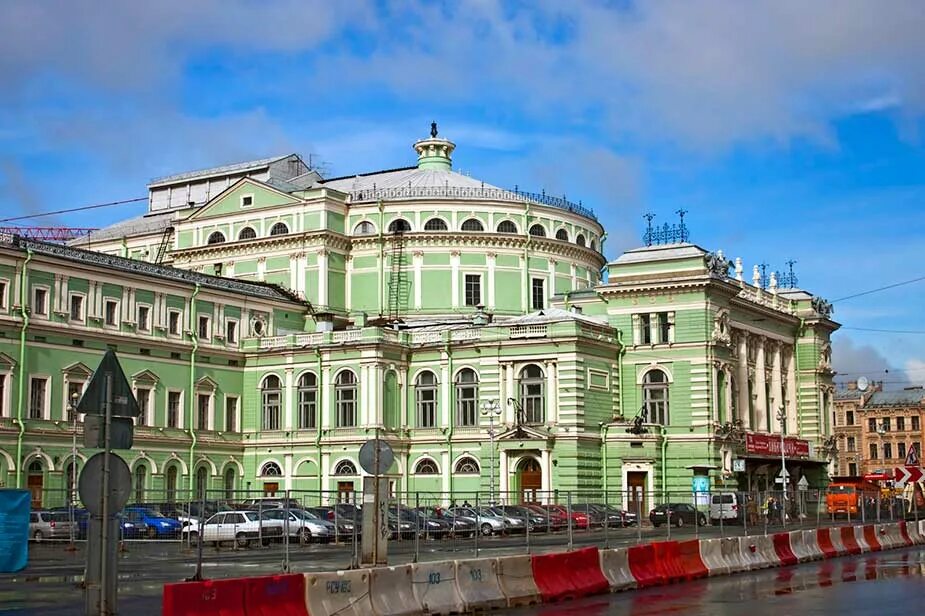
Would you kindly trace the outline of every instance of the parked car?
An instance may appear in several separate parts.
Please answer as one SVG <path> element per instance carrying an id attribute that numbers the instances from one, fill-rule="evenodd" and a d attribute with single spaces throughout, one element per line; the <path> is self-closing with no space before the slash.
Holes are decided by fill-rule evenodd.
<path id="1" fill-rule="evenodd" d="M 200 527 L 202 534 L 201 541 L 218 545 L 223 542 L 233 542 L 236 547 L 242 548 L 257 543 L 261 538 L 265 544 L 271 540 L 280 538 L 283 533 L 283 522 L 279 520 L 265 519 L 258 511 L 222 511 L 211 516 L 199 527 L 187 526 L 182 529 L 182 536 L 192 544 L 197 544 L 200 539 Z"/>
<path id="2" fill-rule="evenodd" d="M 545 520 L 546 527 L 542 530 L 555 531 L 568 527 L 568 517 L 565 513 L 555 509 L 547 508 L 542 505 L 534 504 L 522 505 L 530 510 L 545 516 Z"/>
<path id="3" fill-rule="evenodd" d="M 401 518 L 392 511 L 387 514 L 387 522 L 390 534 L 390 539 L 414 539 L 417 529 L 414 521 Z"/>
<path id="4" fill-rule="evenodd" d="M 242 509 L 249 510 L 255 510 L 275 508 L 280 508 L 301 509 L 301 505 L 297 499 L 280 497 L 263 497 L 247 499 L 240 503 Z"/>
<path id="5" fill-rule="evenodd" d="M 147 538 L 174 538 L 178 536 L 183 526 L 179 520 L 168 517 L 151 508 L 143 507 L 126 507 L 122 512 L 133 522 L 139 520 L 147 526 L 146 532 Z"/>
<path id="6" fill-rule="evenodd" d="M 48 539 L 70 539 L 72 531 L 72 525 L 69 512 L 63 511 L 30 511 L 29 539 L 39 542 Z"/>
<path id="7" fill-rule="evenodd" d="M 599 528 L 603 526 L 607 518 L 606 514 L 594 505 L 587 503 L 572 503 L 571 507 L 573 511 L 576 511 L 582 513 L 587 516 L 589 525 L 592 527 Z"/>
<path id="8" fill-rule="evenodd" d="M 611 515 L 617 515 L 622 521 L 621 525 L 624 527 L 633 526 L 638 524 L 638 518 L 636 513 L 621 509 L 618 507 L 611 505 L 602 505 L 600 506 Z"/>
<path id="9" fill-rule="evenodd" d="M 361 520 L 355 520 L 351 517 L 346 517 L 338 515 L 333 507 L 311 507 L 303 509 L 321 519 L 331 522 L 335 525 L 338 540 L 351 540 L 354 535 L 358 536 L 362 536 L 362 524 Z"/>
<path id="10" fill-rule="evenodd" d="M 505 525 L 506 532 L 517 533 L 521 533 L 526 532 L 527 524 L 523 516 L 515 516 L 513 512 L 509 513 L 504 510 L 500 505 L 495 507 L 485 507 L 481 509 L 481 513 L 496 516 L 502 519 Z"/>
<path id="11" fill-rule="evenodd" d="M 144 508 L 151 509 L 158 512 L 168 518 L 176 520 L 180 523 L 181 527 L 190 524 L 198 524 L 199 518 L 193 515 L 182 504 L 167 502 L 152 502 L 150 503 L 138 503 L 130 504 L 125 508 Z"/>
<path id="12" fill-rule="evenodd" d="M 621 528 L 629 525 L 627 522 L 627 513 L 611 505 L 607 505 L 598 503 L 592 503 L 588 505 L 600 515 L 601 519 L 606 520 L 607 528 Z M 635 514 L 631 518 L 635 521 Z"/>
<path id="13" fill-rule="evenodd" d="M 449 512 L 444 512 L 442 518 L 452 525 L 452 534 L 457 537 L 474 537 L 478 530 L 478 526 L 475 520 L 460 516 L 455 516 Z"/>
<path id="14" fill-rule="evenodd" d="M 499 505 L 494 509 L 499 509 L 512 518 L 521 520 L 531 532 L 541 531 L 546 531 L 548 524 L 548 517 L 522 506 L 512 505 Z"/>
<path id="15" fill-rule="evenodd" d="M 740 494 L 733 492 L 720 492 L 711 494 L 709 514 L 710 519 L 713 524 L 720 524 L 720 520 L 726 523 L 743 521 L 745 510 L 744 504 L 740 500 Z"/>
<path id="16" fill-rule="evenodd" d="M 119 519 L 120 539 L 128 539 L 141 538 L 147 536 L 148 531 L 148 527 L 141 516 L 136 513 L 130 514 L 120 513 L 116 515 Z M 86 539 L 89 527 L 89 512 L 84 509 L 75 510 L 75 518 L 77 526 L 77 536 L 82 539 Z"/>
<path id="17" fill-rule="evenodd" d="M 451 515 L 468 519 L 477 524 L 480 533 L 485 536 L 502 534 L 508 531 L 508 527 L 503 518 L 496 515 L 482 511 L 478 511 L 472 507 L 461 506 L 463 507 L 455 507 L 448 510 Z"/>
<path id="18" fill-rule="evenodd" d="M 554 504 L 542 506 L 551 512 L 557 512 L 566 517 L 566 526 L 568 526 L 568 519 L 571 518 L 571 524 L 573 528 L 581 529 L 585 529 L 589 528 L 590 521 L 588 516 L 586 513 L 572 509 L 570 511 L 567 506 Z"/>
<path id="19" fill-rule="evenodd" d="M 668 523 L 680 528 L 684 524 L 705 526 L 707 521 L 705 515 L 699 512 L 691 505 L 683 503 L 669 503 L 656 506 L 649 514 L 649 518 L 654 527 L 658 527 L 663 524 Z"/>
<path id="20" fill-rule="evenodd" d="M 287 516 L 288 518 L 288 533 L 290 537 L 304 544 L 314 541 L 323 542 L 334 540 L 336 533 L 336 527 L 334 523 L 318 517 L 310 512 L 299 509 L 291 509 L 277 508 L 262 512 L 265 519 L 283 521 L 285 530 Z"/>

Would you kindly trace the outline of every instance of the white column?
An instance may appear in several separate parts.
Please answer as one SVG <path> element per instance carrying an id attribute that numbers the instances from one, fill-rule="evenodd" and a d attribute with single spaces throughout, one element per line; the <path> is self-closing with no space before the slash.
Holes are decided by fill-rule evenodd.
<path id="1" fill-rule="evenodd" d="M 558 421 L 558 394 L 557 371 L 557 366 L 555 362 L 547 361 L 545 365 L 547 381 L 547 387 L 546 398 L 547 402 L 546 419 L 546 423 L 554 423 Z"/>
<path id="2" fill-rule="evenodd" d="M 318 253 L 318 301 L 320 305 L 325 306 L 329 305 L 328 290 L 328 281 L 329 271 L 328 254 L 327 250 L 322 249 Z M 304 282 L 304 273 L 303 280 Z"/>
<path id="3" fill-rule="evenodd" d="M 732 376 L 731 372 L 732 372 L 731 368 L 727 366 L 724 370 L 725 377 L 724 390 L 722 393 L 725 399 L 725 406 L 727 410 L 727 421 L 734 418 L 732 416 L 733 401 Z"/>
<path id="4" fill-rule="evenodd" d="M 506 494 L 509 490 L 508 465 L 508 460 L 507 453 L 503 450 L 499 449 L 495 457 L 496 463 L 496 468 L 492 471 L 496 473 L 496 484 L 499 486 L 498 491 L 499 498 L 504 499 L 505 504 L 509 502 Z M 497 447 L 497 438 L 495 444 Z"/>
<path id="5" fill-rule="evenodd" d="M 422 309 L 422 279 L 423 257 L 423 251 L 415 251 L 413 254 L 413 278 L 414 300 L 414 305 L 415 309 Z"/>
<path id="6" fill-rule="evenodd" d="M 548 260 L 548 281 L 546 287 L 546 296 L 544 305 L 548 305 L 548 301 L 555 293 L 555 278 L 557 261 L 553 260 Z"/>
<path id="7" fill-rule="evenodd" d="M 792 348 L 788 353 L 788 357 L 786 374 L 788 398 L 788 408 L 787 429 L 789 434 L 796 436 L 799 432 L 798 413 L 802 410 L 797 408 L 797 388 L 795 358 Z"/>
<path id="8" fill-rule="evenodd" d="M 772 368 L 771 381 L 771 394 L 774 399 L 773 408 L 770 408 L 770 412 L 775 424 L 773 432 L 781 432 L 780 422 L 776 420 L 776 413 L 783 407 L 787 412 L 786 403 L 783 397 L 781 357 L 781 347 L 779 343 L 775 341 L 772 346 L 771 363 Z"/>
<path id="9" fill-rule="evenodd" d="M 459 278 L 460 256 L 459 251 L 452 251 L 450 256 L 451 274 L 451 306 L 454 308 L 458 308 L 460 304 L 459 295 Z"/>
<path id="10" fill-rule="evenodd" d="M 521 278 L 520 291 L 522 296 L 521 300 L 521 309 L 523 313 L 527 313 L 531 311 L 529 291 L 530 287 L 530 280 L 529 261 L 521 254 L 520 259 Z"/>
<path id="11" fill-rule="evenodd" d="M 541 479 L 542 477 L 541 488 L 543 493 L 542 498 L 543 503 L 547 502 L 547 494 L 552 491 L 551 472 L 551 452 L 544 448 L 540 453 Z"/>
<path id="12" fill-rule="evenodd" d="M 352 255 L 346 255 L 345 272 L 345 300 L 346 308 L 349 312 L 352 308 Z"/>
<path id="13" fill-rule="evenodd" d="M 360 398 L 362 401 L 362 407 L 358 416 L 359 426 L 370 426 L 372 413 L 371 411 L 372 399 L 370 394 L 372 390 L 371 385 L 372 374 L 370 365 L 361 365 L 361 377 L 360 386 L 362 390 Z"/>
<path id="14" fill-rule="evenodd" d="M 289 263 L 290 277 L 289 288 L 297 291 L 299 283 L 298 268 L 299 253 L 294 253 L 290 255 Z"/>
<path id="15" fill-rule="evenodd" d="M 264 282 L 266 274 L 266 257 L 259 257 L 257 261 L 257 279 Z"/>
<path id="16" fill-rule="evenodd" d="M 659 320 L 658 313 L 649 313 L 649 331 L 650 341 L 654 344 L 660 340 L 659 335 L 660 335 L 659 328 Z"/>
<path id="17" fill-rule="evenodd" d="M 440 455 L 442 473 L 441 471 L 442 484 L 441 491 L 445 494 L 450 493 L 450 475 L 452 471 L 451 466 L 451 462 L 448 451 L 443 451 Z"/>
<path id="18" fill-rule="evenodd" d="M 493 251 L 487 254 L 487 285 L 486 305 L 489 311 L 494 310 L 496 304 L 495 287 L 496 255 Z"/>
<path id="19" fill-rule="evenodd" d="M 757 340 L 756 354 L 755 381 L 755 387 L 756 401 L 755 405 L 756 413 L 756 430 L 765 432 L 769 430 L 768 421 L 768 402 L 766 394 L 766 381 L 765 340 L 760 336 Z"/>
<path id="20" fill-rule="evenodd" d="M 513 423 L 515 418 L 515 408 L 507 403 L 507 398 L 514 398 L 515 400 L 519 398 L 518 393 L 515 387 L 515 367 L 512 363 L 506 365 L 507 372 L 506 376 L 507 390 L 505 393 L 505 398 L 499 402 L 504 410 L 503 417 L 505 422 Z"/>
<path id="21" fill-rule="evenodd" d="M 319 386 L 322 398 L 322 404 L 319 408 L 321 427 L 323 429 L 328 429 L 337 423 L 333 421 L 333 415 L 335 403 L 335 395 L 331 377 L 331 368 L 328 366 L 324 366 L 321 371 Z"/>
<path id="22" fill-rule="evenodd" d="M 750 406 L 748 380 L 749 373 L 748 368 L 748 335 L 744 332 L 738 332 L 738 348 L 737 381 L 739 390 L 738 393 L 738 406 L 739 416 L 745 428 L 751 428 L 750 415 L 749 410 Z"/>
<path id="23" fill-rule="evenodd" d="M 381 398 L 381 386 L 384 377 L 382 367 L 377 364 L 370 367 L 370 372 L 372 377 L 369 384 L 370 396 L 370 405 L 368 413 L 369 419 L 369 423 L 373 425 L 381 426 L 383 422 Z"/>
<path id="24" fill-rule="evenodd" d="M 439 388 L 441 401 L 441 411 L 440 415 L 437 419 L 436 425 L 443 427 L 449 427 L 450 423 L 450 390 L 452 382 L 448 362 L 448 358 L 445 353 L 441 361 L 440 372 L 440 377 L 441 387 Z"/>
<path id="25" fill-rule="evenodd" d="M 331 463 L 331 457 L 329 452 L 323 452 L 320 463 L 320 484 L 323 491 L 329 489 L 329 483 L 331 471 L 330 465 Z"/>
<path id="26" fill-rule="evenodd" d="M 293 457 L 292 453 L 286 453 L 283 457 L 284 489 L 290 491 L 293 487 L 292 483 L 293 467 Z"/>
<path id="27" fill-rule="evenodd" d="M 227 261 L 225 264 L 225 276 L 228 278 L 235 278 L 235 261 Z"/>
<path id="28" fill-rule="evenodd" d="M 293 426 L 292 416 L 293 398 L 292 392 L 293 390 L 293 368 L 287 367 L 284 372 L 285 376 L 285 386 L 283 400 L 283 428 L 286 430 L 292 430 Z"/>

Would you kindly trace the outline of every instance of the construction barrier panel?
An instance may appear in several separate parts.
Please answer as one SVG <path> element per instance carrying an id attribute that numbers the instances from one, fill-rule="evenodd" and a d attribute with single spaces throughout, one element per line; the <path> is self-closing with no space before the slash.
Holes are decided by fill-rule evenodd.
<path id="1" fill-rule="evenodd" d="M 335 614 L 339 616 L 369 616 L 372 610 L 370 598 L 370 575 L 368 569 L 305 574 L 306 582 L 306 601 L 309 613 L 316 616 Z"/>
<path id="2" fill-rule="evenodd" d="M 752 538 L 761 557 L 764 561 L 767 567 L 776 567 L 782 564 L 776 551 L 772 537 L 768 536 L 754 536 Z"/>
<path id="3" fill-rule="evenodd" d="M 867 543 L 866 539 L 864 535 L 864 526 L 854 526 L 853 529 L 856 542 L 860 548 L 862 553 L 866 553 L 870 551 L 870 547 Z"/>
<path id="4" fill-rule="evenodd" d="M 877 524 L 875 527 L 875 532 L 877 540 L 882 550 L 891 549 L 903 546 L 901 539 L 899 545 L 897 543 L 892 530 L 897 527 L 897 534 L 898 532 L 898 527 L 894 524 Z"/>
<path id="5" fill-rule="evenodd" d="M 636 588 L 637 582 L 630 571 L 628 551 L 625 547 L 617 549 L 610 549 L 600 550 L 600 562 L 602 571 L 609 582 L 611 591 L 616 592 Z"/>
<path id="6" fill-rule="evenodd" d="M 828 528 L 820 528 L 817 532 L 817 543 L 819 548 L 822 553 L 824 558 L 831 558 L 839 556 L 844 553 L 844 547 L 836 546 L 833 540 L 833 535 L 838 535 L 837 530 Z"/>
<path id="7" fill-rule="evenodd" d="M 721 554 L 725 565 L 728 566 L 730 573 L 743 571 L 748 569 L 747 565 L 743 564 L 740 551 L 738 538 L 724 538 L 720 540 Z"/>
<path id="8" fill-rule="evenodd" d="M 864 541 L 868 545 L 869 551 L 873 552 L 880 551 L 882 547 L 879 540 L 876 525 L 867 525 L 863 527 Z"/>
<path id="9" fill-rule="evenodd" d="M 700 541 L 693 538 L 693 540 L 682 541 L 677 543 L 678 555 L 678 560 L 684 574 L 685 579 L 690 580 L 706 577 L 711 573 L 703 561 L 700 554 Z"/>
<path id="10" fill-rule="evenodd" d="M 910 530 L 914 526 L 907 525 L 906 521 L 901 521 L 898 525 L 898 529 L 905 545 L 909 546 L 914 544 L 915 540 L 910 534 Z"/>
<path id="11" fill-rule="evenodd" d="M 456 561 L 456 577 L 458 591 L 469 613 L 478 609 L 498 609 L 507 607 L 507 600 L 499 584 L 497 573 L 497 562 L 495 558 L 481 559 Z"/>
<path id="12" fill-rule="evenodd" d="M 399 616 L 414 615 L 423 613 L 423 608 L 415 596 L 412 580 L 412 565 L 399 566 L 381 567 L 370 569 L 369 574 L 370 596 L 373 612 L 379 616 L 387 616 L 394 615 Z"/>
<path id="13" fill-rule="evenodd" d="M 598 548 L 590 547 L 569 552 L 537 555 L 532 556 L 533 575 L 543 601 L 548 602 L 588 596 L 609 591 L 610 586 L 601 569 Z"/>
<path id="14" fill-rule="evenodd" d="M 805 543 L 803 531 L 792 531 L 789 533 L 790 537 L 790 545 L 793 553 L 797 558 L 799 562 L 806 562 L 812 560 L 814 556 Z"/>
<path id="15" fill-rule="evenodd" d="M 909 545 L 906 540 L 906 538 L 903 533 L 903 527 L 902 523 L 899 522 L 887 525 L 887 534 L 891 542 L 893 549 L 905 547 Z"/>
<path id="16" fill-rule="evenodd" d="M 925 520 L 920 520 L 917 524 L 917 533 L 919 537 L 918 543 L 925 543 Z"/>
<path id="17" fill-rule="evenodd" d="M 502 557 L 497 559 L 497 571 L 499 584 L 509 607 L 525 606 L 538 604 L 541 599 L 538 588 L 533 578 L 531 556 L 518 556 Z"/>
<path id="18" fill-rule="evenodd" d="M 685 572 L 680 562 L 679 558 L 678 541 L 653 542 L 654 554 L 656 561 L 660 566 L 666 578 L 669 583 L 684 581 L 686 579 Z"/>
<path id="19" fill-rule="evenodd" d="M 713 576 L 724 575 L 730 572 L 729 566 L 723 557 L 721 539 L 699 540 L 699 550 L 702 561 L 708 569 L 708 575 Z"/>
<path id="20" fill-rule="evenodd" d="M 227 579 L 225 580 L 211 580 L 165 584 L 163 590 L 162 616 L 245 616 L 244 586 L 237 580 Z"/>
<path id="21" fill-rule="evenodd" d="M 306 604 L 306 580 L 304 574 L 282 574 L 280 575 L 262 576 L 240 580 L 244 586 L 244 602 L 247 616 L 309 616 Z"/>
<path id="22" fill-rule="evenodd" d="M 462 613 L 465 609 L 465 604 L 459 594 L 456 582 L 456 569 L 454 561 L 437 561 L 412 565 L 412 581 L 415 598 L 425 612 L 433 614 L 445 614 Z"/>
<path id="23" fill-rule="evenodd" d="M 786 566 L 797 564 L 799 560 L 792 550 L 790 533 L 775 533 L 772 538 L 775 551 L 778 557 L 780 564 Z"/>
<path id="24" fill-rule="evenodd" d="M 655 552 L 652 544 L 635 545 L 628 549 L 628 561 L 631 573 L 636 581 L 639 588 L 654 586 L 666 583 L 667 579 L 655 557 Z"/>
<path id="25" fill-rule="evenodd" d="M 770 565 L 759 551 L 757 544 L 753 537 L 745 536 L 738 538 L 740 558 L 742 563 L 749 570 L 763 569 L 769 567 Z"/>
<path id="26" fill-rule="evenodd" d="M 811 560 L 820 560 L 826 557 L 820 548 L 818 540 L 818 530 L 802 530 L 803 538 L 803 543 L 808 553 Z"/>
<path id="27" fill-rule="evenodd" d="M 839 534 L 846 553 L 852 555 L 860 554 L 862 549 L 858 543 L 855 533 L 854 527 L 839 527 Z"/>

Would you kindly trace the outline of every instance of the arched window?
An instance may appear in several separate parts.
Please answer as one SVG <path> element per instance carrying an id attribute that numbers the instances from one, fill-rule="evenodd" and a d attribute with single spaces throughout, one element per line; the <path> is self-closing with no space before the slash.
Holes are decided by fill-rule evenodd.
<path id="1" fill-rule="evenodd" d="M 261 388 L 262 398 L 262 422 L 261 426 L 263 430 L 280 430 L 281 406 L 281 383 L 279 378 L 274 375 L 268 375 L 264 380 Z"/>
<path id="2" fill-rule="evenodd" d="M 335 382 L 335 394 L 337 427 L 351 427 L 356 426 L 357 418 L 357 410 L 356 406 L 357 396 L 357 379 L 355 374 L 349 370 L 344 370 L 337 375 Z"/>
<path id="3" fill-rule="evenodd" d="M 437 218 L 431 218 L 425 223 L 424 228 L 425 231 L 447 231 L 448 229 L 447 225 L 443 219 Z"/>
<path id="4" fill-rule="evenodd" d="M 318 386 L 316 374 L 310 373 L 306 373 L 300 377 L 298 385 L 298 425 L 299 429 L 313 429 L 317 427 L 317 422 L 316 418 Z"/>
<path id="5" fill-rule="evenodd" d="M 479 232 L 484 231 L 484 227 L 481 221 L 474 218 L 470 218 L 463 222 L 461 226 L 461 231 L 468 231 Z"/>
<path id="6" fill-rule="evenodd" d="M 583 247 L 586 246 L 586 240 L 584 235 L 582 234 L 578 234 L 576 238 L 576 244 Z"/>
<path id="7" fill-rule="evenodd" d="M 432 428 L 436 426 L 436 409 L 437 387 L 437 379 L 434 373 L 429 371 L 423 371 L 417 377 L 415 382 L 416 420 L 418 428 Z"/>
<path id="8" fill-rule="evenodd" d="M 645 413 L 649 423 L 661 425 L 667 425 L 669 420 L 669 387 L 667 375 L 662 370 L 654 369 L 647 372 L 643 379 L 643 396 Z"/>
<path id="9" fill-rule="evenodd" d="M 265 463 L 262 467 L 260 471 L 260 476 L 282 476 L 282 472 L 280 466 L 275 462 L 271 461 Z"/>
<path id="10" fill-rule="evenodd" d="M 354 229 L 353 234 L 359 236 L 374 235 L 376 232 L 375 227 L 372 222 L 364 220 L 357 224 Z"/>
<path id="11" fill-rule="evenodd" d="M 515 223 L 509 220 L 504 220 L 498 224 L 497 229 L 497 233 L 504 233 L 515 234 L 518 232 Z"/>
<path id="12" fill-rule="evenodd" d="M 343 476 L 352 476 L 357 475 L 357 471 L 355 465 L 351 461 L 347 460 L 343 460 L 337 464 L 334 471 L 334 475 Z"/>
<path id="13" fill-rule="evenodd" d="M 145 488 L 147 473 L 147 469 L 144 464 L 140 464 L 135 468 L 134 475 L 134 483 L 135 501 L 142 504 L 145 500 L 144 493 L 145 495 Z"/>
<path id="14" fill-rule="evenodd" d="M 415 474 L 422 475 L 436 475 L 440 473 L 436 463 L 432 459 L 425 458 L 418 462 L 415 468 Z"/>
<path id="15" fill-rule="evenodd" d="M 467 456 L 460 459 L 457 463 L 455 469 L 455 473 L 460 474 L 478 474 L 480 471 L 479 463 L 473 458 Z"/>
<path id="16" fill-rule="evenodd" d="M 270 236 L 283 235 L 288 234 L 289 230 L 286 224 L 282 222 L 276 222 L 271 228 L 269 234 Z"/>
<path id="17" fill-rule="evenodd" d="M 459 371 L 456 378 L 456 426 L 477 426 L 478 376 L 474 370 L 466 368 Z"/>
<path id="18" fill-rule="evenodd" d="M 256 231 L 251 227 L 245 227 L 239 232 L 238 239 L 243 240 L 255 239 L 257 236 Z"/>
<path id="19" fill-rule="evenodd" d="M 568 234 L 566 230 L 561 228 L 556 231 L 556 239 L 566 241 L 568 241 Z"/>
<path id="20" fill-rule="evenodd" d="M 235 470 L 232 468 L 228 468 L 225 472 L 223 481 L 224 485 L 224 489 L 225 499 L 230 501 L 234 500 L 235 482 Z"/>
<path id="21" fill-rule="evenodd" d="M 542 369 L 534 363 L 521 369 L 519 381 L 520 387 L 520 402 L 523 414 L 521 420 L 527 424 L 542 424 L 545 419 L 545 376 Z"/>
<path id="22" fill-rule="evenodd" d="M 399 218 L 394 220 L 389 224 L 388 228 L 388 232 L 391 233 L 407 232 L 411 231 L 411 226 L 409 222 L 403 219 Z"/>
<path id="23" fill-rule="evenodd" d="M 533 224 L 529 229 L 529 235 L 537 237 L 545 237 L 546 235 L 545 229 L 542 225 L 538 224 Z"/>
<path id="24" fill-rule="evenodd" d="M 589 242 L 589 246 L 591 250 L 596 251 L 597 251 L 597 244 L 595 240 L 593 239 Z"/>
<path id="25" fill-rule="evenodd" d="M 201 500 L 205 499 L 208 488 L 208 471 L 205 466 L 201 466 L 196 473 L 196 481 L 195 492 L 197 500 Z"/>
<path id="26" fill-rule="evenodd" d="M 166 470 L 166 498 L 168 502 L 175 502 L 176 500 L 177 483 L 178 475 L 177 465 L 173 464 Z"/>
<path id="27" fill-rule="evenodd" d="M 28 473 L 32 475 L 40 475 L 44 473 L 42 463 L 39 459 L 35 459 L 29 464 L 28 469 Z"/>
<path id="28" fill-rule="evenodd" d="M 208 236 L 207 243 L 208 245 L 224 243 L 226 240 L 224 234 L 218 231 L 214 231 Z"/>

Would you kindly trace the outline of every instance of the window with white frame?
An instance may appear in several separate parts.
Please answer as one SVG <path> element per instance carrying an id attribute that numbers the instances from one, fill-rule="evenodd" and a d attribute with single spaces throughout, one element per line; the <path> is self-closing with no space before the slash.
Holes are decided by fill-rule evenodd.
<path id="1" fill-rule="evenodd" d="M 482 304 L 481 293 L 481 282 L 482 278 L 480 274 L 466 274 L 464 277 L 464 302 L 466 306 L 477 306 Z"/>
<path id="2" fill-rule="evenodd" d="M 9 281 L 5 279 L 0 279 L 0 309 L 4 309 L 8 308 L 8 298 L 7 300 L 9 285 Z"/>
<path id="3" fill-rule="evenodd" d="M 347 460 L 343 460 L 336 465 L 334 471 L 334 475 L 343 476 L 348 476 L 357 475 L 357 470 L 355 465 L 351 461 Z"/>
<path id="4" fill-rule="evenodd" d="M 150 318 L 151 310 L 150 306 L 144 305 L 137 305 L 137 318 L 136 322 L 137 330 L 143 332 L 149 332 L 151 329 L 151 320 Z"/>
<path id="5" fill-rule="evenodd" d="M 476 474 L 480 473 L 479 463 L 474 458 L 466 456 L 460 459 L 455 466 L 455 474 Z"/>
<path id="6" fill-rule="evenodd" d="M 178 310 L 168 310 L 168 334 L 174 336 L 181 336 L 182 313 Z"/>
<path id="7" fill-rule="evenodd" d="M 436 410 L 437 388 L 437 379 L 435 373 L 428 371 L 423 371 L 416 377 L 415 386 L 416 420 L 417 427 L 422 428 L 432 428 L 436 427 Z"/>
<path id="8" fill-rule="evenodd" d="M 241 201 L 241 207 L 247 207 L 253 204 L 253 194 L 248 194 L 246 195 L 242 195 L 240 199 Z"/>
<path id="9" fill-rule="evenodd" d="M 335 400 L 337 427 L 352 427 L 357 425 L 357 379 L 355 374 L 349 370 L 344 370 L 337 375 L 335 382 Z"/>
<path id="10" fill-rule="evenodd" d="M 139 409 L 139 414 L 136 418 L 135 423 L 141 426 L 148 425 L 150 414 L 152 389 L 146 387 L 137 387 L 135 394 Z"/>
<path id="11" fill-rule="evenodd" d="M 33 314 L 41 316 L 48 316 L 48 289 L 45 287 L 35 287 L 33 290 L 33 297 L 32 310 Z"/>
<path id="12" fill-rule="evenodd" d="M 268 375 L 264 380 L 261 389 L 262 411 L 261 415 L 262 419 L 261 428 L 264 430 L 279 430 L 281 421 L 281 380 L 275 375 Z"/>
<path id="13" fill-rule="evenodd" d="M 200 340 L 209 340 L 211 337 L 211 333 L 210 326 L 211 320 L 209 316 L 199 315 L 198 320 L 197 335 Z"/>
<path id="14" fill-rule="evenodd" d="M 48 377 L 41 377 L 33 376 L 30 380 L 29 419 L 43 419 L 47 416 L 45 410 L 47 406 L 49 379 Z"/>
<path id="15" fill-rule="evenodd" d="M 245 240 L 254 239 L 257 237 L 256 232 L 253 228 L 248 226 L 241 229 L 238 235 L 238 240 Z"/>
<path id="16" fill-rule="evenodd" d="M 198 393 L 196 397 L 197 405 L 197 413 L 196 417 L 197 421 L 197 429 L 202 430 L 206 430 L 210 429 L 210 424 L 211 394 Z"/>
<path id="17" fill-rule="evenodd" d="M 425 458 L 416 463 L 415 470 L 415 474 L 422 475 L 435 475 L 439 474 L 439 469 L 435 461 L 429 458 Z"/>
<path id="18" fill-rule="evenodd" d="M 359 236 L 363 236 L 372 235 L 376 233 L 375 227 L 372 222 L 368 221 L 362 221 L 356 225 L 353 231 L 353 235 Z"/>
<path id="19" fill-rule="evenodd" d="M 652 344 L 651 327 L 651 314 L 645 313 L 638 315 L 638 328 L 637 339 L 639 344 Z"/>
<path id="20" fill-rule="evenodd" d="M 238 340 L 238 321 L 231 319 L 226 319 L 225 329 L 225 333 L 226 343 L 231 344 L 237 344 Z"/>
<path id="21" fill-rule="evenodd" d="M 478 399 L 478 376 L 474 370 L 466 368 L 459 371 L 456 378 L 456 426 L 469 427 L 477 425 Z"/>
<path id="22" fill-rule="evenodd" d="M 658 368 L 647 371 L 643 378 L 643 401 L 647 422 L 659 425 L 668 425 L 669 419 L 669 384 L 667 374 Z"/>
<path id="23" fill-rule="evenodd" d="M 225 431 L 230 432 L 237 432 L 237 422 L 238 402 L 238 398 L 228 396 L 225 400 Z"/>
<path id="24" fill-rule="evenodd" d="M 281 222 L 276 222 L 271 228 L 269 234 L 270 236 L 285 235 L 289 233 L 288 227 L 285 223 Z"/>
<path id="25" fill-rule="evenodd" d="M 118 326 L 119 304 L 116 300 L 106 299 L 104 302 L 104 324 L 107 326 L 113 327 Z"/>
<path id="26" fill-rule="evenodd" d="M 316 374 L 311 373 L 306 373 L 301 376 L 298 383 L 298 425 L 299 429 L 315 429 L 317 426 L 317 407 L 318 385 Z"/>
<path id="27" fill-rule="evenodd" d="M 264 464 L 261 469 L 260 474 L 262 476 L 282 476 L 282 471 L 279 465 L 275 462 L 270 461 Z"/>
<path id="28" fill-rule="evenodd" d="M 81 294 L 72 293 L 70 296 L 69 315 L 69 320 L 76 322 L 84 322 L 84 313 L 85 297 Z"/>
<path id="29" fill-rule="evenodd" d="M 545 420 L 545 376 L 543 371 L 538 365 L 530 364 L 521 370 L 519 379 L 520 393 L 520 403 L 523 414 L 522 421 L 529 425 L 542 424 Z"/>
<path id="30" fill-rule="evenodd" d="M 545 301 L 546 297 L 545 290 L 545 280 L 542 278 L 532 278 L 531 287 L 531 304 L 533 310 L 541 310 L 545 308 Z"/>
<path id="31" fill-rule="evenodd" d="M 64 416 L 69 423 L 74 421 L 77 416 L 75 408 L 76 404 L 79 400 L 84 390 L 84 382 L 78 381 L 68 380 L 64 402 Z"/>
<path id="32" fill-rule="evenodd" d="M 182 392 L 176 391 L 169 391 L 167 395 L 167 406 L 166 421 L 167 427 L 174 428 L 180 427 L 180 419 L 182 400 Z"/>
<path id="33" fill-rule="evenodd" d="M 6 401 L 8 389 L 8 381 L 9 375 L 5 373 L 0 373 L 0 417 L 4 417 L 8 414 L 8 410 Z"/>
<path id="34" fill-rule="evenodd" d="M 671 324 L 668 312 L 661 312 L 657 314 L 657 339 L 658 343 L 668 343 L 671 339 Z"/>

